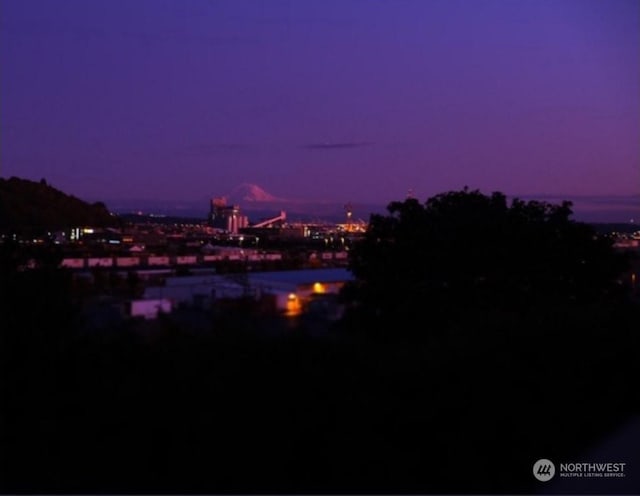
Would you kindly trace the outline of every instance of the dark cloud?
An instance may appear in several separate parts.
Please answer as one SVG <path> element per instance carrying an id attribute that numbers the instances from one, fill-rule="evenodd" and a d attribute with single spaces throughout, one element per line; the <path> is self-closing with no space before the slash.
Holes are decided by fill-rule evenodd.
<path id="1" fill-rule="evenodd" d="M 301 147 L 308 149 L 343 149 L 358 148 L 372 145 L 372 143 L 366 142 L 335 142 L 333 143 L 326 142 L 322 143 L 316 143 L 306 144 Z"/>

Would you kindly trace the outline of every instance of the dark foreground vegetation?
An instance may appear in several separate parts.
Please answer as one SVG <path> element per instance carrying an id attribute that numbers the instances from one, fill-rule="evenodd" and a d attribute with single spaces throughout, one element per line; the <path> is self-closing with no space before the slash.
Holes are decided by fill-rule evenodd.
<path id="1" fill-rule="evenodd" d="M 131 322 L 97 333 L 82 332 L 70 293 L 70 275 L 52 268 L 18 272 L 5 252 L 0 277 L 2 352 L 0 482 L 5 493 L 525 493 L 541 491 L 530 470 L 538 458 L 567 459 L 578 456 L 638 412 L 638 306 L 624 278 L 630 261 L 617 255 L 583 225 L 570 221 L 570 205 L 506 204 L 500 194 L 487 197 L 467 190 L 437 197 L 422 205 L 412 200 L 391 205 L 389 215 L 373 218 L 369 232 L 350 260 L 358 282 L 343 292 L 349 309 L 344 320 L 334 325 L 302 320 L 294 326 L 282 320 L 280 333 L 264 333 L 264 326 L 279 324 L 242 306 L 233 314 L 212 316 L 210 331 L 196 333 L 167 317 L 153 335 L 138 332 Z M 325 335 L 308 332 L 325 324 Z"/>

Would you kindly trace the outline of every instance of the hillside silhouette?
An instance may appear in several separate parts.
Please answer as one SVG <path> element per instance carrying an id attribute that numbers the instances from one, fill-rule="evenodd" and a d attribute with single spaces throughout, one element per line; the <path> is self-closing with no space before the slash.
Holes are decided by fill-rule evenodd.
<path id="1" fill-rule="evenodd" d="M 37 235 L 47 231 L 84 226 L 105 227 L 118 225 L 118 218 L 111 214 L 103 202 L 89 203 L 69 194 L 52 187 L 43 179 L 38 182 L 16 177 L 12 177 L 8 179 L 0 178 L 0 231 L 10 233 L 32 234 Z"/>

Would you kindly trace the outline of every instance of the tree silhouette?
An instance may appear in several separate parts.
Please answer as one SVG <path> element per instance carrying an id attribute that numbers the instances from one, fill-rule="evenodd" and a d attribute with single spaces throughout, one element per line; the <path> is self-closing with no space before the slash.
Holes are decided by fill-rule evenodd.
<path id="1" fill-rule="evenodd" d="M 621 297 L 619 278 L 626 267 L 626 259 L 613 251 L 610 239 L 598 236 L 591 226 L 571 219 L 571 203 L 566 201 L 558 205 L 537 201 L 514 200 L 509 204 L 505 195 L 498 192 L 487 195 L 466 188 L 433 196 L 423 204 L 412 198 L 388 204 L 389 215 L 373 215 L 365 238 L 351 251 L 350 268 L 357 279 L 345 288 L 344 296 L 354 306 L 351 313 L 363 322 L 390 327 L 399 320 L 414 317 L 420 322 L 444 323 L 458 320 L 461 315 L 495 312 L 519 313 L 564 305 L 597 304 Z"/>
<path id="2" fill-rule="evenodd" d="M 522 472 L 543 452 L 556 457 L 577 456 L 640 411 L 635 392 L 638 388 L 638 308 L 621 282 L 628 260 L 613 250 L 610 240 L 597 235 L 589 225 L 572 220 L 571 203 L 553 204 L 515 199 L 509 203 L 502 192 L 486 195 L 466 189 L 439 194 L 423 203 L 411 198 L 388 205 L 388 215 L 373 215 L 365 238 L 352 248 L 349 264 L 356 279 L 344 287 L 342 296 L 349 306 L 339 329 L 362 348 L 378 346 L 378 361 L 392 365 L 380 383 L 398 379 L 393 404 L 407 424 L 420 412 L 421 416 L 405 432 L 440 450 L 436 462 L 445 460 L 436 479 L 449 491 L 478 492 L 478 488 L 531 490 L 532 480 Z M 511 473 L 503 481 L 487 479 L 497 461 Z M 400 379 L 402 367 L 415 368 Z M 410 453 L 405 445 L 394 452 Z M 414 391 L 416 401 L 402 391 Z M 464 476 L 455 470 L 464 466 Z"/>

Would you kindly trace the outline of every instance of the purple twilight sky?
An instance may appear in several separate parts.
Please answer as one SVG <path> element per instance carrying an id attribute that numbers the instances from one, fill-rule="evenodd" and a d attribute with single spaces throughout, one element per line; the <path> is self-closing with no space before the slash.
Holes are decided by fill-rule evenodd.
<path id="1" fill-rule="evenodd" d="M 631 0 L 4 0 L 0 2 L 0 97 L 1 177 L 46 178 L 51 185 L 84 199 L 110 202 L 131 199 L 197 200 L 223 195 L 241 182 L 256 183 L 277 197 L 381 203 L 404 198 L 410 188 L 419 199 L 463 186 L 521 196 L 637 195 L 640 190 L 640 1 Z"/>

